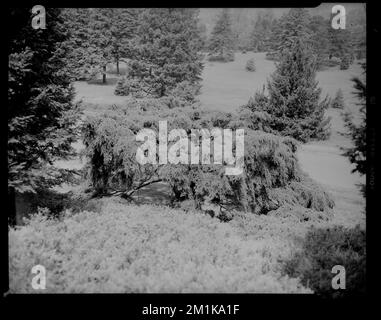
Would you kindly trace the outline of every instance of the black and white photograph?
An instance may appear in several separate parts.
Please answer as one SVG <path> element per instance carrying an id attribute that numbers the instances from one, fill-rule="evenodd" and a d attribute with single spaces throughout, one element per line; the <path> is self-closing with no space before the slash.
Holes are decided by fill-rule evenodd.
<path id="1" fill-rule="evenodd" d="M 7 204 L 8 294 L 133 294 L 137 293 L 250 294 L 300 294 L 332 299 L 366 295 L 367 177 L 367 3 L 322 3 L 315 7 L 250 7 L 176 8 L 130 8 L 126 7 L 61 8 L 38 4 L 27 7 L 8 7 L 9 22 L 6 32 L 8 36 L 7 159 L 8 200 Z M 141 315 L 166 315 L 166 320 L 181 311 L 207 315 L 238 312 L 238 306 L 204 306 L 181 310 L 175 307 L 153 306 L 147 302 L 147 307 L 139 311 Z"/>

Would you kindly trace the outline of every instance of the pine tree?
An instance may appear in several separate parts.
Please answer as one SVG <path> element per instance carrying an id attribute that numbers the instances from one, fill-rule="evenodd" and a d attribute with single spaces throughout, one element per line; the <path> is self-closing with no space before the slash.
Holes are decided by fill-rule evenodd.
<path id="1" fill-rule="evenodd" d="M 250 46 L 252 50 L 259 52 L 266 51 L 269 49 L 269 42 L 271 34 L 272 26 L 274 22 L 274 17 L 270 14 L 265 14 L 263 15 L 259 13 L 256 19 L 253 30 L 250 36 L 251 44 Z"/>
<path id="2" fill-rule="evenodd" d="M 198 23 L 198 10 L 194 9 L 162 9 L 145 9 L 140 16 L 137 31 L 137 36 L 134 42 L 133 49 L 131 55 L 132 57 L 128 64 L 129 71 L 126 79 L 121 80 L 128 86 L 133 82 L 135 92 L 139 90 L 139 95 L 143 94 L 147 96 L 158 97 L 166 95 L 183 81 L 196 85 L 201 81 L 200 77 L 203 67 L 201 62 L 202 58 L 200 52 L 202 45 Z M 122 82 L 119 87 L 124 85 Z"/>
<path id="3" fill-rule="evenodd" d="M 269 94 L 268 101 L 262 109 L 256 111 L 265 111 L 271 115 L 271 128 L 283 135 L 291 136 L 296 139 L 304 142 L 313 139 L 323 139 L 327 137 L 329 133 L 328 129 L 329 119 L 325 119 L 324 114 L 329 105 L 328 98 L 320 101 L 321 90 L 318 86 L 316 79 L 316 64 L 310 50 L 306 46 L 301 39 L 295 41 L 293 47 L 289 50 L 284 50 L 280 61 L 276 67 L 276 71 L 271 75 L 271 79 L 268 83 L 268 90 Z"/>
<path id="4" fill-rule="evenodd" d="M 223 9 L 217 20 L 215 25 L 211 34 L 209 45 L 209 60 L 232 61 L 234 60 L 234 37 L 233 32 L 231 26 L 231 19 L 230 14 L 228 9 Z"/>
<path id="5" fill-rule="evenodd" d="M 64 27 L 60 9 L 46 9 L 47 20 L 49 24 L 49 28 L 36 30 L 31 27 L 31 10 L 18 8 L 10 10 L 9 42 L 8 119 L 8 185 L 12 192 L 35 192 L 39 189 L 62 183 L 69 177 L 71 172 L 53 167 L 54 159 L 70 157 L 74 153 L 71 143 L 76 140 L 76 123 L 78 119 L 78 113 L 72 102 L 74 91 L 71 85 L 71 73 L 66 64 L 68 49 L 65 45 L 67 37 L 67 31 Z"/>

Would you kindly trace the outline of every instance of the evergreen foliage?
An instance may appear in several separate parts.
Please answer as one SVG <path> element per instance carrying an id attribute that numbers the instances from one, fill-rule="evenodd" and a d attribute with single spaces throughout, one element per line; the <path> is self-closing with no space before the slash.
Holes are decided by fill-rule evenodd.
<path id="1" fill-rule="evenodd" d="M 363 175 L 366 174 L 366 151 L 367 147 L 366 134 L 366 86 L 365 79 L 358 77 L 356 77 L 351 80 L 354 82 L 355 94 L 359 99 L 360 113 L 360 122 L 358 123 L 354 121 L 353 117 L 350 113 L 346 113 L 344 116 L 345 125 L 348 131 L 348 135 L 354 143 L 354 146 L 346 149 L 345 154 L 349 159 L 351 163 L 355 164 L 354 172 L 358 172 Z M 364 73 L 366 69 L 366 64 L 363 64 Z M 363 191 L 365 195 L 365 186 L 363 186 Z"/>
<path id="2" fill-rule="evenodd" d="M 228 62 L 234 60 L 234 35 L 231 26 L 231 19 L 230 14 L 228 9 L 223 9 L 217 20 L 210 37 L 209 46 L 209 61 L 219 61 Z"/>
<path id="3" fill-rule="evenodd" d="M 201 56 L 200 52 L 202 45 L 200 30 L 198 24 L 198 10 L 194 9 L 169 9 L 162 8 L 158 9 L 146 9 L 142 11 L 138 22 L 137 33 L 131 53 L 132 57 L 128 63 L 129 70 L 126 79 L 120 81 L 117 88 L 116 94 L 125 94 L 131 91 L 131 87 L 137 92 L 139 96 L 156 97 L 161 97 L 166 95 L 180 83 L 186 81 L 195 86 L 199 83 L 202 69 Z M 122 89 L 125 84 L 126 88 Z"/>
<path id="4" fill-rule="evenodd" d="M 69 157 L 75 153 L 70 144 L 76 140 L 78 112 L 72 102 L 74 94 L 73 88 L 70 83 L 72 73 L 65 63 L 69 49 L 64 45 L 67 38 L 67 33 L 62 20 L 61 9 L 46 9 L 49 28 L 36 30 L 31 27 L 30 21 L 31 17 L 30 9 L 10 9 L 9 43 L 8 104 L 8 187 L 18 192 L 34 192 L 38 189 L 60 184 L 69 178 L 71 171 L 54 168 L 53 163 L 56 159 Z"/>
<path id="5" fill-rule="evenodd" d="M 310 52 L 302 42 L 302 40 L 297 40 L 291 50 L 285 50 L 280 61 L 276 67 L 276 71 L 272 74 L 271 79 L 268 83 L 268 97 L 260 93 L 256 94 L 255 98 L 249 101 L 247 108 L 256 111 L 263 111 L 269 114 L 271 118 L 270 123 L 270 127 L 277 132 L 283 135 L 292 137 L 300 141 L 306 142 L 312 139 L 324 139 L 328 137 L 329 133 L 329 119 L 325 118 L 324 114 L 329 105 L 328 97 L 320 101 L 321 90 L 318 86 L 316 79 L 316 64 Z"/>

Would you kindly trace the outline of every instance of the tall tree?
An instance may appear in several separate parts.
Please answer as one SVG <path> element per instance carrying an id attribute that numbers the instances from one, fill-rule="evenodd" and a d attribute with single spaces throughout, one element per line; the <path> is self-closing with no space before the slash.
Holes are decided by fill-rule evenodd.
<path id="1" fill-rule="evenodd" d="M 132 82 L 134 87 L 148 96 L 159 97 L 166 95 L 179 84 L 186 81 L 192 85 L 200 83 L 200 77 L 203 66 L 201 61 L 202 57 L 200 52 L 203 45 L 200 30 L 198 24 L 198 9 L 162 9 L 147 9 L 142 12 L 140 16 L 137 31 L 137 36 L 135 39 L 132 52 L 132 57 L 128 65 L 129 71 L 126 79 L 122 80 L 118 85 L 119 89 L 124 86 L 130 86 Z M 124 90 L 117 90 L 120 92 Z"/>
<path id="2" fill-rule="evenodd" d="M 132 38 L 134 37 L 136 29 L 136 22 L 138 14 L 138 9 L 106 8 L 75 8 L 71 9 L 65 9 L 65 19 L 67 27 L 71 29 L 71 38 L 67 41 L 67 45 L 71 50 L 71 54 L 69 62 L 77 69 L 78 77 L 91 77 L 101 73 L 103 82 L 106 83 L 106 71 L 107 64 L 115 62 L 117 66 L 117 71 L 119 74 L 119 63 L 121 58 L 126 58 L 130 55 Z"/>
<path id="3" fill-rule="evenodd" d="M 235 38 L 232 30 L 231 23 L 231 19 L 230 14 L 228 9 L 223 9 L 220 14 L 212 31 L 209 42 L 209 53 L 211 56 L 215 56 L 224 58 L 225 55 L 230 56 L 233 54 L 233 61 L 234 57 L 233 49 L 234 51 Z"/>
<path id="4" fill-rule="evenodd" d="M 76 122 L 78 118 L 78 114 L 72 102 L 74 91 L 71 85 L 71 73 L 67 66 L 66 60 L 69 49 L 65 46 L 68 34 L 64 26 L 60 9 L 46 9 L 46 19 L 49 23 L 49 28 L 36 30 L 31 27 L 31 9 L 14 8 L 9 11 L 10 19 L 8 47 L 9 51 L 8 91 L 8 186 L 12 192 L 34 192 L 38 189 L 52 186 L 61 183 L 67 179 L 70 171 L 54 168 L 53 163 L 55 159 L 70 157 L 74 153 L 71 143 L 76 140 Z"/>
<path id="5" fill-rule="evenodd" d="M 310 19 L 309 13 L 306 9 L 300 8 L 292 8 L 289 12 L 285 14 L 279 19 L 276 27 L 273 31 L 273 37 L 272 42 L 273 46 L 273 50 L 279 53 L 286 49 L 291 49 L 296 41 L 302 40 L 306 44 L 310 42 L 310 31 L 308 27 Z"/>

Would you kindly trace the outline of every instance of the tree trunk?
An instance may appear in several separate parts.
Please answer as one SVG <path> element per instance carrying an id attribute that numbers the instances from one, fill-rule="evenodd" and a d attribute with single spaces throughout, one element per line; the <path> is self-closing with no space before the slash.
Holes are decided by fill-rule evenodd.
<path id="1" fill-rule="evenodd" d="M 104 66 L 103 69 L 103 76 L 102 83 L 105 84 L 106 82 L 106 66 Z"/>
<path id="2" fill-rule="evenodd" d="M 119 76 L 120 75 L 119 66 L 119 58 L 116 59 L 116 63 L 117 75 Z"/>

